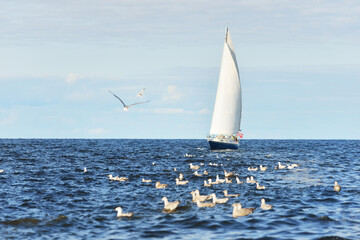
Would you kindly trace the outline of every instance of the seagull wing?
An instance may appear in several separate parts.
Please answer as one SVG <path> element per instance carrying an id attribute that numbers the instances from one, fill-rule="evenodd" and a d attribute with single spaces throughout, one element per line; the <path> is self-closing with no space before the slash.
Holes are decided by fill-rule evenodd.
<path id="1" fill-rule="evenodd" d="M 126 105 L 125 104 L 119 97 L 109 90 L 109 92 L 113 95 L 118 99 L 119 99 L 125 108 Z"/>
<path id="2" fill-rule="evenodd" d="M 147 100 L 149 101 L 135 103 L 128 105 L 128 107 L 130 107 L 134 105 L 146 103 L 150 102 L 150 100 Z"/>
<path id="3" fill-rule="evenodd" d="M 143 89 L 141 89 L 139 93 L 136 95 L 142 97 L 143 95 L 143 93 L 145 89 L 144 87 Z"/>

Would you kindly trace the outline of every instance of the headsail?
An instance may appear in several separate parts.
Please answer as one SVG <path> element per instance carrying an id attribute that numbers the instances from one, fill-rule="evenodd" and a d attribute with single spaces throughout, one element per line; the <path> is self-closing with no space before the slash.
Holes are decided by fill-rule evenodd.
<path id="1" fill-rule="evenodd" d="M 241 88 L 238 67 L 234 49 L 228 28 L 226 34 L 223 52 L 216 97 L 214 109 L 210 131 L 210 135 L 220 134 L 227 135 L 236 134 L 240 129 L 242 106 Z"/>

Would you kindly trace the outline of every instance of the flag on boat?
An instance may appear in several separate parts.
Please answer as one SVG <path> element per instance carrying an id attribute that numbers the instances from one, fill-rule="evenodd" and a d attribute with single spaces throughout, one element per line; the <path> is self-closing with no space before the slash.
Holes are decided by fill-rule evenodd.
<path id="1" fill-rule="evenodd" d="M 236 136 L 242 138 L 243 138 L 243 133 L 242 133 L 239 131 Z"/>

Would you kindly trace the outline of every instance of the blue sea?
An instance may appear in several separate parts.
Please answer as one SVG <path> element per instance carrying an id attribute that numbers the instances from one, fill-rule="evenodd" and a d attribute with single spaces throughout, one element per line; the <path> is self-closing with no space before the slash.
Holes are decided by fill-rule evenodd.
<path id="1" fill-rule="evenodd" d="M 360 140 L 242 140 L 240 149 L 235 151 L 210 151 L 206 140 L 159 140 L 125 139 L 109 140 L 87 139 L 0 139 L 0 169 L 4 170 L 0 175 L 0 238 L 9 239 L 200 239 L 360 239 Z M 190 192 L 198 188 L 202 195 L 216 193 L 218 198 L 223 198 L 223 190 L 227 189 L 230 194 L 240 193 L 240 197 L 232 198 L 225 204 L 218 204 L 212 208 L 199 208 L 192 201 Z M 224 170 L 236 172 L 244 184 L 226 183 L 205 187 L 202 182 L 210 178 L 215 181 L 216 175 L 224 179 Z M 245 207 L 256 207 L 254 213 L 248 216 L 233 218 L 232 213 L 232 203 L 240 203 Z M 171 201 L 180 200 L 179 208 L 173 213 L 163 212 L 164 203 L 160 200 L 164 195 Z M 115 208 L 122 206 L 124 212 L 134 212 L 133 218 L 117 218 Z M 208 171 L 210 175 L 197 177 L 189 167 L 190 162 L 201 166 L 198 172 Z M 267 188 L 263 190 L 257 190 L 255 184 L 246 184 L 246 178 L 252 176 Z M 300 166 L 293 169 L 275 170 L 278 161 L 284 165 L 296 163 Z M 267 202 L 275 207 L 270 210 L 260 210 L 260 198 L 265 198 Z M 108 174 L 130 178 L 126 182 L 109 181 Z M 184 178 L 190 182 L 185 185 L 175 185 L 175 179 L 183 172 Z M 248 167 L 259 167 L 260 164 L 269 168 L 266 172 L 248 171 Z M 155 189 L 156 180 L 169 185 L 164 189 Z M 333 190 L 334 181 L 338 181 L 342 188 L 340 193 Z M 143 183 L 142 178 L 151 179 L 153 183 Z"/>

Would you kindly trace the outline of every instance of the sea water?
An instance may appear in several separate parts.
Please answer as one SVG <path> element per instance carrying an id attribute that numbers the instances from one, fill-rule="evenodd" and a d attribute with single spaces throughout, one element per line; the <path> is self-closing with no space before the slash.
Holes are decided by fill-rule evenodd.
<path id="1" fill-rule="evenodd" d="M 242 140 L 239 151 L 210 151 L 206 140 L 133 140 L 129 139 L 109 140 L 75 139 L 0 139 L 0 169 L 4 170 L 0 175 L 0 236 L 4 239 L 136 239 L 151 238 L 176 239 L 360 239 L 360 140 Z M 225 204 L 218 204 L 212 208 L 199 208 L 192 201 L 190 192 L 197 188 L 202 195 L 216 193 L 218 198 L 223 198 L 223 190 L 227 189 L 230 194 L 240 193 L 240 197 L 232 198 Z M 236 172 L 244 184 L 233 182 L 204 187 L 202 182 L 210 178 L 215 181 L 216 175 L 224 179 L 224 170 Z M 245 207 L 256 207 L 254 213 L 244 217 L 233 218 L 232 213 L 232 203 L 240 203 Z M 179 208 L 173 213 L 163 212 L 163 195 L 171 201 L 180 200 Z M 122 206 L 124 212 L 134 212 L 133 218 L 117 218 L 114 208 Z M 210 175 L 197 177 L 189 167 L 190 163 L 201 166 L 198 172 L 208 171 Z M 252 175 L 266 190 L 257 190 L 255 184 L 246 184 L 246 178 Z M 278 161 L 285 165 L 296 163 L 300 166 L 293 169 L 275 170 Z M 260 209 L 260 198 L 265 198 L 267 202 L 275 207 L 267 211 Z M 175 185 L 175 179 L 182 172 L 185 180 L 190 180 L 187 185 Z M 109 181 L 108 174 L 129 178 L 127 182 Z M 248 167 L 259 167 L 260 164 L 269 168 L 266 172 L 248 171 Z M 155 181 L 168 184 L 167 189 L 155 189 Z M 341 192 L 333 191 L 334 180 L 342 187 Z M 151 179 L 153 183 L 143 183 L 142 178 Z"/>

